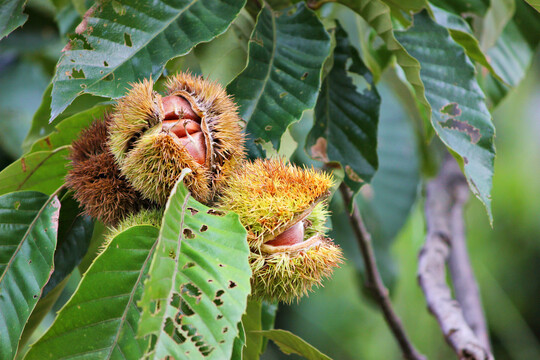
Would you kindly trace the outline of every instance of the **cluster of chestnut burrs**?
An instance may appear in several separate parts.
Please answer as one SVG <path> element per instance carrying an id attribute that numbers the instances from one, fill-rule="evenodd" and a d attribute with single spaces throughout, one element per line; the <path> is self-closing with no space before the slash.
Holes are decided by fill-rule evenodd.
<path id="1" fill-rule="evenodd" d="M 331 175 L 312 169 L 303 169 L 278 159 L 245 161 L 244 135 L 237 107 L 220 85 L 186 73 L 180 73 L 167 79 L 165 96 L 153 91 L 153 82 L 147 80 L 133 85 L 131 89 L 103 119 L 97 120 L 73 142 L 70 156 L 71 166 L 66 182 L 86 213 L 116 230 L 139 223 L 151 223 L 159 225 L 164 206 L 173 187 L 185 168 L 192 170 L 183 179 L 185 185 L 196 200 L 209 206 L 236 212 L 248 234 L 252 274 L 252 297 L 289 302 L 298 299 L 331 274 L 333 270 L 342 260 L 341 250 L 326 236 L 327 200 L 333 181 Z"/>

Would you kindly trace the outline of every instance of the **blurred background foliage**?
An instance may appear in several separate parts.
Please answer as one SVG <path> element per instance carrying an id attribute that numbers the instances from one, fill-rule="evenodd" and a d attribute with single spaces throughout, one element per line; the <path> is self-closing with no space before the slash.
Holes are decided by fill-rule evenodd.
<path id="1" fill-rule="evenodd" d="M 490 227 L 483 205 L 473 197 L 470 201 L 467 212 L 469 250 L 481 291 L 496 359 L 540 359 L 540 311 L 538 307 L 540 292 L 540 240 L 540 140 L 540 56 L 537 52 L 533 65 L 520 85 L 512 90 L 492 113 L 497 131 L 496 142 L 497 152 L 493 192 L 494 228 Z M 403 96 L 401 77 L 385 51 L 377 48 L 378 42 L 366 39 L 373 35 L 363 31 L 368 27 L 359 17 L 339 6 L 325 6 L 321 10 L 326 18 L 338 18 L 353 40 L 367 65 L 373 72 L 382 101 L 378 140 L 379 169 L 371 184 L 362 188 L 358 203 L 373 237 L 380 268 L 396 307 L 414 343 L 430 359 L 448 359 L 454 356 L 441 335 L 435 320 L 427 311 L 425 301 L 416 282 L 417 255 L 425 236 L 423 213 L 421 173 L 430 167 L 429 151 L 422 146 L 419 118 Z M 339 194 L 332 199 L 331 237 L 344 249 L 347 261 L 323 287 L 293 306 L 280 305 L 275 327 L 290 330 L 335 359 L 399 359 L 400 352 L 381 315 L 362 288 L 363 264 Z M 84 1 L 74 2 L 30 0 L 24 10 L 29 16 L 28 23 L 0 42 L 0 170 L 20 156 L 31 143 L 24 142 L 51 78 L 68 33 L 72 33 L 81 19 Z M 166 72 L 188 69 L 226 84 L 242 70 L 247 56 L 247 41 L 255 22 L 243 11 L 227 32 L 210 43 L 199 45 L 188 55 L 169 61 Z M 290 156 L 293 162 L 319 164 L 306 156 L 304 140 L 313 123 L 313 113 L 309 111 L 283 135 L 280 154 Z M 75 289 L 81 275 L 76 271 L 52 311 L 57 311 Z M 294 358 L 282 354 L 271 344 L 262 359 Z M 34 337 L 38 337 L 54 318 L 51 313 Z M 82 96 L 77 102 L 96 103 L 99 99 Z M 34 139 L 45 135 L 46 128 L 34 129 Z M 56 11 L 63 11 L 62 22 L 55 22 Z M 356 79 L 359 89 L 368 85 Z M 387 68 L 372 68 L 387 63 Z M 81 4 L 77 10 L 73 4 Z"/>

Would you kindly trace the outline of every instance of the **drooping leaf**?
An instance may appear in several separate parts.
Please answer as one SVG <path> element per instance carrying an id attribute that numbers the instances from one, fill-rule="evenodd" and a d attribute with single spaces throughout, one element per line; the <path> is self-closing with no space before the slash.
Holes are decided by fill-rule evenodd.
<path id="1" fill-rule="evenodd" d="M 28 15 L 22 12 L 27 0 L 7 0 L 2 2 L 2 6 L 0 8 L 0 40 L 6 36 L 14 30 L 25 23 L 28 19 Z"/>
<path id="2" fill-rule="evenodd" d="M 531 63 L 539 43 L 540 39 L 537 35 L 540 31 L 540 14 L 524 2 L 516 2 L 516 10 L 513 18 L 507 25 L 493 47 L 488 50 L 488 54 L 490 58 L 493 67 L 506 83 L 513 87 L 517 86 L 523 79 Z M 505 96 L 510 88 L 502 84 L 488 74 L 483 87 L 486 88 L 491 101 L 495 106 Z"/>
<path id="3" fill-rule="evenodd" d="M 482 32 L 479 39 L 483 49 L 487 49 L 493 46 L 501 34 L 506 25 L 512 18 L 515 12 L 516 2 L 515 0 L 490 0 L 490 5 L 485 15 L 482 20 Z"/>
<path id="4" fill-rule="evenodd" d="M 244 5 L 245 0 L 200 0 L 167 2 L 159 0 L 151 3 L 131 0 L 120 3 L 115 1 L 103 2 L 93 6 L 86 14 L 78 30 L 79 37 L 71 41 L 69 50 L 65 51 L 59 61 L 53 83 L 51 110 L 51 119 L 55 118 L 78 96 L 84 93 L 116 98 L 122 96 L 129 83 L 148 77 L 158 78 L 168 60 L 187 53 L 198 43 L 208 41 L 225 31 Z"/>
<path id="5" fill-rule="evenodd" d="M 276 343 L 282 352 L 286 354 L 296 354 L 301 356 L 308 360 L 331 360 L 331 358 L 322 353 L 314 347 L 299 337 L 286 330 L 274 329 L 275 330 L 260 331 L 256 333 L 266 337 Z"/>
<path id="6" fill-rule="evenodd" d="M 397 62 L 403 70 L 407 79 L 414 89 L 419 101 L 427 105 L 427 101 L 424 94 L 425 89 L 422 81 L 420 78 L 420 65 L 416 59 L 412 56 L 409 53 L 395 37 L 392 21 L 390 8 L 385 4 L 379 0 L 338 0 L 338 2 L 348 7 L 360 15 L 376 32 L 383 40 L 386 44 L 388 50 L 392 52 L 396 57 Z"/>
<path id="7" fill-rule="evenodd" d="M 60 186 L 64 183 L 64 178 L 67 173 L 66 166 L 68 162 L 67 157 L 69 153 L 69 145 L 65 145 L 50 151 L 41 151 L 28 154 L 23 156 L 0 172 L 0 195 L 15 191 L 24 190 L 34 190 L 42 192 L 46 194 L 51 194 Z"/>
<path id="8" fill-rule="evenodd" d="M 55 195 L 50 197 L 38 192 L 15 192 L 0 197 L 0 335 L 0 358 L 8 360 L 14 358 L 18 347 L 18 342 L 28 319 L 40 297 L 43 287 L 47 281 L 53 269 L 53 257 L 56 244 L 60 203 Z"/>
<path id="9" fill-rule="evenodd" d="M 43 290 L 42 297 L 54 288 L 68 276 L 69 276 L 87 252 L 93 232 L 94 222 L 90 216 L 81 214 L 79 208 L 79 204 L 73 198 L 70 192 L 61 199 L 61 208 L 59 222 L 57 247 L 54 256 L 54 262 L 55 268 L 48 282 Z"/>
<path id="10" fill-rule="evenodd" d="M 265 5 L 260 13 L 250 40 L 248 64 L 246 68 L 226 89 L 233 95 L 240 108 L 240 115 L 248 124 L 247 126 L 251 155 L 262 156 L 261 147 L 256 148 L 253 143 L 271 142 L 275 149 L 279 149 L 281 137 L 290 124 L 299 120 L 304 111 L 314 107 L 320 85 L 320 78 L 323 64 L 330 50 L 330 38 L 323 25 L 314 13 L 302 2 L 296 6 L 280 11 L 274 11 Z"/>
<path id="11" fill-rule="evenodd" d="M 450 36 L 447 30 L 433 21 L 425 11 L 414 16 L 414 25 L 406 31 L 396 33 L 396 37 L 412 56 L 418 59 L 422 67 L 420 74 L 425 87 L 425 94 L 431 109 L 431 122 L 436 132 L 443 142 L 463 159 L 464 171 L 472 191 L 482 202 L 486 208 L 491 223 L 492 220 L 490 195 L 492 186 L 493 167 L 495 151 L 494 146 L 494 127 L 485 102 L 485 97 L 476 80 L 474 67 L 463 50 Z"/>
<path id="12" fill-rule="evenodd" d="M 363 63 L 354 47 L 352 47 L 344 30 L 338 25 L 336 33 L 336 45 L 334 52 L 333 67 L 329 74 L 325 77 L 315 110 L 315 120 L 313 128 L 309 134 L 306 143 L 306 147 L 313 157 L 326 162 L 338 161 L 345 170 L 346 176 L 345 180 L 350 188 L 357 192 L 364 182 L 369 182 L 378 168 L 377 149 L 377 130 L 379 115 L 380 97 L 374 85 L 372 75 Z M 361 91 L 348 74 L 352 73 L 360 76 L 364 79 L 366 86 Z"/>
<path id="13" fill-rule="evenodd" d="M 442 9 L 435 6 L 430 6 L 437 23 L 447 28 L 453 39 L 463 47 L 470 58 L 483 66 L 497 79 L 504 82 L 500 76 L 496 72 L 493 68 L 480 47 L 479 42 L 474 35 L 471 28 L 465 20 L 459 16 Z"/>
<path id="14" fill-rule="evenodd" d="M 139 328 L 139 336 L 152 336 L 152 347 L 148 357 L 155 359 L 162 359 L 168 356 L 179 359 L 185 358 L 228 359 L 231 355 L 234 341 L 238 333 L 238 325 L 246 307 L 250 286 L 251 270 L 248 261 L 249 250 L 246 239 L 246 232 L 235 213 L 222 214 L 199 203 L 192 198 L 180 179 L 175 186 L 167 203 L 158 243 L 140 304 L 143 310 Z"/>
<path id="15" fill-rule="evenodd" d="M 67 304 L 62 308 L 50 329 L 32 346 L 25 358 L 27 360 L 48 358 L 53 359 L 78 359 L 82 358 L 105 359 L 140 359 L 144 354 L 147 344 L 146 340 L 135 338 L 140 312 L 136 304 L 141 295 L 144 277 L 148 269 L 158 234 L 158 229 L 148 225 L 132 226 L 114 237 L 103 253 L 95 260 L 83 277 L 77 290 Z"/>

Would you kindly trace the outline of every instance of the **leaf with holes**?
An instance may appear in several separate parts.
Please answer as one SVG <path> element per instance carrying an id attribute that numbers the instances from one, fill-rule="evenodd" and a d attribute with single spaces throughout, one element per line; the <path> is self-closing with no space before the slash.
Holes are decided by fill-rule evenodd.
<path id="1" fill-rule="evenodd" d="M 149 358 L 162 359 L 168 357 L 179 359 L 187 358 L 230 359 L 234 341 L 238 333 L 238 325 L 246 307 L 250 286 L 251 270 L 248 261 L 249 249 L 247 243 L 245 230 L 234 213 L 225 214 L 207 207 L 194 200 L 184 186 L 181 178 L 175 186 L 167 203 L 157 248 L 149 272 L 149 278 L 145 283 L 145 290 L 140 304 L 143 310 L 139 328 L 139 336 L 152 336 Z"/>
<path id="2" fill-rule="evenodd" d="M 76 291 L 66 305 L 62 308 L 50 329 L 32 346 L 25 358 L 27 360 L 48 358 L 53 359 L 79 359 L 83 357 L 89 359 L 141 359 L 147 346 L 147 341 L 135 337 L 140 313 L 136 303 L 141 296 L 144 277 L 148 269 L 153 252 L 157 243 L 158 229 L 150 225 L 132 226 L 115 236 L 102 254 L 98 256 L 83 277 Z"/>
<path id="3" fill-rule="evenodd" d="M 373 77 L 360 58 L 357 52 L 350 42 L 346 33 L 338 23 L 336 34 L 336 46 L 334 50 L 333 66 L 329 74 L 325 77 L 315 110 L 315 120 L 313 128 L 309 134 L 306 143 L 307 150 L 314 158 L 326 162 L 340 162 L 345 171 L 347 185 L 355 191 L 359 190 L 363 182 L 369 182 L 378 168 L 377 147 L 377 129 L 379 117 L 380 97 L 373 82 Z M 348 74 L 360 75 L 365 81 L 366 85 L 362 92 Z"/>
<path id="4" fill-rule="evenodd" d="M 43 288 L 53 269 L 53 258 L 56 245 L 60 203 L 55 195 L 50 197 L 38 192 L 15 192 L 0 197 L 0 335 L 0 359 L 8 360 L 14 358 L 17 351 L 18 343 L 24 327 L 39 299 Z"/>
<path id="5" fill-rule="evenodd" d="M 34 190 L 42 192 L 46 194 L 51 194 L 60 186 L 64 183 L 64 178 L 67 173 L 67 169 L 69 149 L 70 145 L 65 145 L 50 151 L 40 151 L 24 155 L 19 159 L 11 164 L 0 172 L 0 195 L 15 191 L 24 190 Z"/>
<path id="6" fill-rule="evenodd" d="M 280 349 L 284 353 L 288 355 L 291 354 L 296 354 L 301 356 L 308 360 L 331 360 L 331 358 L 322 353 L 304 340 L 288 331 L 279 329 L 272 330 L 262 331 L 255 332 L 273 341 Z"/>
<path id="7" fill-rule="evenodd" d="M 51 110 L 51 120 L 60 114 L 77 96 L 86 93 L 115 98 L 122 96 L 130 83 L 151 76 L 155 79 L 159 77 L 167 61 L 172 58 L 188 53 L 196 44 L 210 40 L 225 31 L 243 7 L 245 0 L 200 0 L 167 2 L 160 0 L 149 2 L 131 0 L 120 3 L 116 1 L 99 2 L 86 13 L 82 22 L 77 29 L 77 36 L 69 44 L 59 61 L 53 83 Z"/>
<path id="8" fill-rule="evenodd" d="M 466 55 L 463 48 L 451 38 L 446 28 L 436 24 L 425 11 L 414 16 L 414 25 L 406 31 L 395 33 L 401 43 L 421 64 L 421 77 L 425 87 L 425 95 L 431 107 L 431 122 L 438 135 L 445 144 L 463 159 L 464 171 L 472 191 L 484 204 L 491 223 L 492 219 L 490 195 L 491 191 L 495 151 L 494 144 L 494 127 L 485 102 L 485 97 L 477 82 L 474 66 Z"/>
<path id="9" fill-rule="evenodd" d="M 0 40 L 6 36 L 14 30 L 20 26 L 21 26 L 27 21 L 28 15 L 22 12 L 27 0 L 8 0 L 2 2 L 2 6 L 0 8 Z"/>
<path id="10" fill-rule="evenodd" d="M 312 108 L 315 104 L 320 85 L 320 78 L 323 64 L 330 51 L 330 38 L 323 25 L 314 13 L 303 2 L 296 6 L 277 12 L 264 5 L 258 16 L 256 26 L 250 38 L 248 64 L 246 68 L 226 89 L 232 94 L 240 107 L 240 114 L 244 120 L 248 122 L 247 129 L 248 137 L 256 143 L 271 142 L 275 149 L 279 149 L 281 137 L 290 124 L 299 120 L 304 111 Z M 251 155 L 262 155 L 261 149 L 250 143 Z"/>

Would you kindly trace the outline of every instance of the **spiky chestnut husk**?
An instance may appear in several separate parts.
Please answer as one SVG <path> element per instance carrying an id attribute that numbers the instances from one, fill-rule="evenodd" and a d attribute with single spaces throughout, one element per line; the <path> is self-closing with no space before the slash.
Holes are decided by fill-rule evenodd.
<path id="1" fill-rule="evenodd" d="M 242 168 L 235 171 L 229 180 L 229 187 L 225 189 L 219 200 L 220 206 L 225 209 L 235 211 L 248 231 L 248 240 L 250 247 L 250 262 L 253 274 L 252 279 L 252 293 L 253 297 L 290 302 L 303 296 L 315 286 L 319 286 L 322 280 L 332 274 L 333 270 L 342 260 L 341 250 L 329 239 L 324 236 L 326 220 L 328 216 L 325 199 L 333 182 L 330 175 L 310 169 L 303 169 L 292 165 L 288 165 L 279 159 L 245 162 Z"/>
<path id="2" fill-rule="evenodd" d="M 127 215 L 138 211 L 142 208 L 151 206 L 150 202 L 142 199 L 140 194 L 131 186 L 121 174 L 112 155 L 108 150 L 107 141 L 107 129 L 110 119 L 107 115 L 104 120 L 96 120 L 86 129 L 82 131 L 77 139 L 73 141 L 71 151 L 69 156 L 71 168 L 66 177 L 66 185 L 74 191 L 74 197 L 79 203 L 83 209 L 84 213 L 98 219 L 107 225 L 111 226 L 115 225 Z"/>
<path id="3" fill-rule="evenodd" d="M 244 137 L 236 106 L 220 85 L 185 73 L 181 73 L 167 79 L 167 94 L 163 97 L 152 89 L 153 83 L 147 80 L 133 85 L 129 93 L 119 101 L 113 114 L 113 124 L 110 130 L 109 144 L 122 172 L 134 186 L 146 198 L 161 204 L 165 203 L 169 194 L 184 168 L 191 168 L 191 173 L 185 176 L 184 182 L 197 200 L 208 204 L 213 200 L 214 196 L 223 186 L 224 180 L 233 169 L 237 167 L 244 156 Z"/>
<path id="4" fill-rule="evenodd" d="M 310 291 L 316 286 L 321 286 L 322 280 L 331 277 L 334 269 L 341 263 L 343 259 L 341 250 L 330 240 L 321 235 L 316 235 L 305 242 L 312 240 L 312 244 L 299 250 L 279 251 L 273 254 L 251 252 L 249 259 L 253 274 L 251 280 L 253 297 L 289 303 L 299 299 Z"/>
<path id="5" fill-rule="evenodd" d="M 228 187 L 224 189 L 218 203 L 222 206 L 238 214 L 243 224 L 250 232 L 249 239 L 251 248 L 259 248 L 265 242 L 270 240 L 300 220 L 304 216 L 311 217 L 310 221 L 320 227 L 319 232 L 324 231 L 324 225 L 327 214 L 325 210 L 324 199 L 328 196 L 328 192 L 333 183 L 331 175 L 311 168 L 301 168 L 293 165 L 287 164 L 281 159 L 258 159 L 253 162 L 246 162 L 232 174 L 228 181 Z"/>

